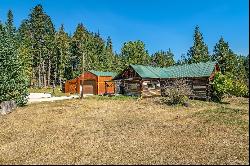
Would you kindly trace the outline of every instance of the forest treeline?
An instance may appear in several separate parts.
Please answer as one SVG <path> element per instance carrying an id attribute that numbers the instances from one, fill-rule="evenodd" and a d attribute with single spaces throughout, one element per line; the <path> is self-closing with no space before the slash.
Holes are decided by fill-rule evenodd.
<path id="1" fill-rule="evenodd" d="M 120 53 L 114 52 L 111 37 L 106 40 L 98 33 L 89 31 L 82 22 L 78 24 L 73 34 L 69 35 L 65 30 L 63 25 L 56 29 L 49 15 L 46 13 L 41 5 L 37 5 L 31 11 L 27 18 L 23 20 L 18 28 L 13 25 L 13 14 L 11 10 L 7 11 L 7 22 L 0 22 L 0 46 L 1 70 L 1 78 L 5 76 L 4 70 L 8 70 L 6 66 L 10 65 L 10 72 L 15 67 L 20 77 L 24 77 L 28 80 L 28 84 L 37 87 L 48 87 L 54 84 L 61 85 L 64 80 L 73 79 L 84 71 L 91 70 L 120 72 L 130 64 L 135 64 L 150 65 L 162 67 L 166 67 L 174 65 L 179 65 L 187 63 L 194 63 L 215 60 L 219 63 L 222 73 L 227 75 L 236 80 L 241 80 L 246 84 L 249 77 L 249 55 L 245 56 L 235 54 L 230 48 L 228 43 L 221 37 L 214 47 L 213 52 L 209 54 L 208 47 L 204 41 L 203 36 L 198 26 L 195 27 L 193 38 L 193 44 L 188 51 L 186 55 L 182 55 L 180 60 L 174 61 L 174 55 L 169 47 L 164 50 L 160 50 L 150 55 L 143 42 L 139 40 L 125 42 L 122 47 Z"/>

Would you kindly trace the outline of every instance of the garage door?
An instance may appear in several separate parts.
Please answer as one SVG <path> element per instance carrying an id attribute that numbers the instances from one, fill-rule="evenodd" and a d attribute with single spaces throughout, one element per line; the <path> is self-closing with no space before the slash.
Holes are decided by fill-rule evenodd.
<path id="1" fill-rule="evenodd" d="M 89 80 L 85 80 L 84 82 L 83 89 L 83 93 L 86 94 L 95 94 L 96 88 L 96 86 L 95 81 Z"/>

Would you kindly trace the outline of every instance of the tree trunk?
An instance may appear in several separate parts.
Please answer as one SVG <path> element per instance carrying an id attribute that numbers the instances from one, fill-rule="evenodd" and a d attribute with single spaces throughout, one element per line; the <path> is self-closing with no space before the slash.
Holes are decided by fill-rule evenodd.
<path id="1" fill-rule="evenodd" d="M 48 71 L 47 75 L 48 79 L 47 77 L 48 82 L 48 86 L 50 86 L 50 82 L 51 68 L 51 61 L 49 57 L 48 64 Z"/>
<path id="2" fill-rule="evenodd" d="M 54 81 L 56 86 L 57 84 L 57 64 L 55 65 L 56 67 L 55 66 L 54 76 Z"/>
<path id="3" fill-rule="evenodd" d="M 33 73 L 34 71 L 32 66 L 31 72 L 31 76 L 29 82 L 30 80 L 30 86 L 33 87 L 32 82 L 33 77 Z"/>
<path id="4" fill-rule="evenodd" d="M 46 78 L 45 65 L 45 60 L 43 60 L 43 70 L 42 68 L 43 72 L 43 86 L 46 87 L 47 87 L 46 81 L 47 83 Z"/>
<path id="5" fill-rule="evenodd" d="M 40 89 L 41 85 L 41 65 L 39 63 L 38 68 L 38 86 Z"/>
<path id="6" fill-rule="evenodd" d="M 62 49 L 61 47 L 60 54 L 60 59 L 59 72 L 59 79 L 60 89 L 62 86 L 62 69 L 61 71 L 62 65 Z"/>
<path id="7" fill-rule="evenodd" d="M 59 72 L 59 77 L 60 89 L 62 87 L 62 83 L 61 72 Z"/>
<path id="8" fill-rule="evenodd" d="M 41 85 L 41 49 L 39 52 L 39 62 L 40 62 L 38 66 L 38 86 L 40 89 Z"/>
<path id="9" fill-rule="evenodd" d="M 83 51 L 82 54 L 82 73 L 84 76 L 84 72 L 85 60 L 85 55 Z M 80 85 L 82 88 L 81 95 L 81 99 L 83 99 L 83 91 L 84 79 L 85 79 L 84 77 L 82 81 L 81 79 L 81 85 Z"/>

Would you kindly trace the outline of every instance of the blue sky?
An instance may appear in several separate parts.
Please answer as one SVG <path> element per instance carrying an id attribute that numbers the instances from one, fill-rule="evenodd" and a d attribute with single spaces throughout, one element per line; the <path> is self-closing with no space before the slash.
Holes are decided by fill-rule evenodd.
<path id="1" fill-rule="evenodd" d="M 195 25 L 199 25 L 205 41 L 208 45 L 210 53 L 211 53 L 216 42 L 223 36 L 225 40 L 229 42 L 230 46 L 235 53 L 247 55 L 249 51 L 249 0 L 0 0 L 0 20 L 5 23 L 6 17 L 6 13 L 10 8 L 14 14 L 14 22 L 16 26 L 19 26 L 22 20 L 27 18 L 32 8 L 37 4 L 42 4 L 46 13 L 51 16 L 53 22 L 57 30 L 63 22 L 66 31 L 72 34 L 80 21 L 91 31 L 95 32 L 99 31 L 104 40 L 111 35 L 115 51 L 119 53 L 123 43 L 127 41 L 142 40 L 146 45 L 146 49 L 151 53 L 160 50 L 166 50 L 170 47 L 175 55 L 175 59 L 179 59 L 181 54 L 185 54 L 193 42 L 193 34 Z"/>

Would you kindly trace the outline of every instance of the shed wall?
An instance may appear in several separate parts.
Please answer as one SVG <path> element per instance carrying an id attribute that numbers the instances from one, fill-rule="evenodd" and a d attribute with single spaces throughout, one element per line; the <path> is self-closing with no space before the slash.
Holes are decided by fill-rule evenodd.
<path id="1" fill-rule="evenodd" d="M 80 94 L 80 86 L 81 80 L 84 80 L 84 84 L 83 93 L 86 94 L 91 94 L 89 93 L 96 95 L 96 94 L 101 95 L 105 93 L 105 92 L 110 93 L 114 93 L 115 89 L 114 82 L 107 82 L 105 85 L 105 81 L 111 81 L 113 77 L 109 76 L 97 76 L 93 74 L 90 72 L 85 72 L 85 73 L 76 78 L 71 80 L 67 80 L 65 84 L 65 93 L 76 93 Z M 106 89 L 105 87 L 106 84 Z"/>
<path id="2" fill-rule="evenodd" d="M 111 83 L 113 82 L 107 82 L 105 85 L 105 81 L 111 81 L 112 79 L 112 77 L 110 76 L 99 76 L 98 79 L 98 94 L 101 95 L 105 93 L 114 93 L 115 89 L 115 86 Z"/>

